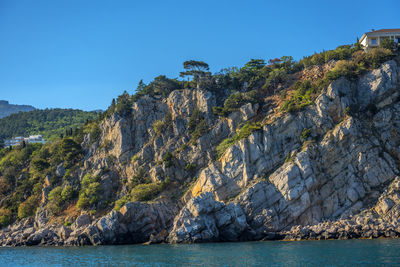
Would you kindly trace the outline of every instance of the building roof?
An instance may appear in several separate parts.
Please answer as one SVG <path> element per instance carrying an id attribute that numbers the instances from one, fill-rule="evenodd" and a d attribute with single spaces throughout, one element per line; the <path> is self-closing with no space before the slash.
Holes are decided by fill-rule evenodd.
<path id="1" fill-rule="evenodd" d="M 396 33 L 400 32 L 400 31 L 399 27 L 398 29 L 384 29 L 376 30 L 364 33 L 360 39 L 359 42 L 362 42 L 363 39 L 367 37 L 368 34 L 377 33 Z"/>
<path id="2" fill-rule="evenodd" d="M 32 137 L 32 139 L 37 138 L 42 138 L 42 136 L 40 135 L 30 135 L 32 136 L 27 137 L 31 139 Z"/>
<path id="3" fill-rule="evenodd" d="M 400 29 L 381 29 L 379 30 L 367 32 L 367 34 L 372 33 L 382 33 L 386 32 L 389 33 L 396 32 L 400 32 Z"/>

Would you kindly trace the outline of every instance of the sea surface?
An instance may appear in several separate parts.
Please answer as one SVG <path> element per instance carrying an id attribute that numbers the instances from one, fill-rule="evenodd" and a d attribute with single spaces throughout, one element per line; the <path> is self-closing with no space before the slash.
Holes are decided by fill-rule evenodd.
<path id="1" fill-rule="evenodd" d="M 376 239 L 374 240 L 343 240 L 287 242 L 281 241 L 226 243 L 219 243 L 172 245 L 166 244 L 145 246 L 141 245 L 108 246 L 90 247 L 30 247 L 0 248 L 0 266 L 400 266 L 400 239 Z"/>

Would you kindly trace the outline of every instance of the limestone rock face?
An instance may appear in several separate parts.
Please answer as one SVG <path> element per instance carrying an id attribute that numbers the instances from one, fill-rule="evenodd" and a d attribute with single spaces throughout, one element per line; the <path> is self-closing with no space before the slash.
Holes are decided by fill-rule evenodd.
<path id="1" fill-rule="evenodd" d="M 200 198 L 209 191 L 216 200 L 229 203 L 233 197 L 243 211 L 254 239 L 261 239 L 269 233 L 286 231 L 297 225 L 313 225 L 325 220 L 337 220 L 349 218 L 370 207 L 381 193 L 383 188 L 398 175 L 399 143 L 397 136 L 398 129 L 393 125 L 398 125 L 400 104 L 394 102 L 399 88 L 399 68 L 395 61 L 389 61 L 376 70 L 368 73 L 355 85 L 343 78 L 335 81 L 316 99 L 316 104 L 295 115 L 287 115 L 266 126 L 260 131 L 253 132 L 250 136 L 227 149 L 219 162 L 211 164 L 202 170 L 196 183 L 191 190 L 191 196 Z M 218 229 L 212 221 L 210 215 L 196 215 L 186 206 L 180 213 L 170 236 L 174 242 L 198 242 L 202 240 L 201 230 L 206 232 L 204 240 L 217 240 Z M 357 111 L 369 112 L 371 104 L 380 110 L 370 118 L 348 116 L 348 111 L 357 106 Z M 385 213 L 392 209 L 396 202 L 391 199 L 379 200 L 378 211 Z M 304 129 L 310 130 L 311 135 L 308 140 L 302 140 L 300 136 Z M 187 205 L 193 205 L 190 199 Z M 197 219 L 188 219 L 189 215 Z M 196 225 L 193 231 L 192 225 Z"/>
<path id="2" fill-rule="evenodd" d="M 74 230 L 90 224 L 91 223 L 91 219 L 89 215 L 88 214 L 84 214 L 80 216 L 79 216 L 74 223 L 73 223 L 71 227 L 73 231 Z"/>
<path id="3" fill-rule="evenodd" d="M 97 176 L 102 194 L 99 207 L 108 207 L 94 216 L 85 215 L 70 217 L 71 227 L 54 224 L 46 207 L 48 192 L 57 184 L 50 184 L 49 176 L 43 190 L 42 204 L 34 218 L 23 220 L 0 231 L 0 245 L 91 245 L 170 242 L 175 243 L 280 239 L 290 240 L 400 236 L 400 101 L 400 66 L 396 60 L 383 63 L 380 68 L 366 73 L 355 82 L 340 77 L 319 94 L 314 103 L 295 113 L 274 113 L 272 106 L 247 103 L 223 118 L 213 114 L 213 107 L 222 101 L 216 93 L 198 89 L 175 90 L 166 97 L 156 96 L 143 96 L 133 103 L 131 114 L 125 115 L 113 114 L 103 120 L 96 141 L 90 133 L 86 135 L 82 144 L 85 153 L 83 167 L 71 174 L 78 184 L 88 172 Z M 150 202 L 129 202 L 119 210 L 111 210 L 113 202 L 131 193 L 129 183 L 142 178 L 149 182 L 168 184 L 165 190 Z M 246 122 L 262 122 L 262 126 L 231 145 L 217 159 L 216 148 L 224 140 L 235 135 Z M 205 129 L 198 129 L 198 137 L 188 127 L 195 110 Z M 54 170 L 57 177 L 65 175 L 65 170 L 59 166 Z"/>
<path id="4" fill-rule="evenodd" d="M 169 237 L 169 241 L 174 243 L 187 242 L 185 243 L 196 242 L 219 241 L 235 241 L 241 239 L 245 239 L 246 232 L 248 228 L 245 215 L 239 205 L 232 203 L 226 205 L 220 202 L 216 201 L 211 193 L 204 193 L 197 197 L 191 199 L 181 211 L 174 222 L 174 225 L 171 233 Z"/>
<path id="5" fill-rule="evenodd" d="M 64 169 L 63 163 L 62 163 L 58 165 L 56 169 L 56 175 L 60 177 L 64 176 L 65 172 L 65 167 Z"/>
<path id="6" fill-rule="evenodd" d="M 389 90 L 397 86 L 400 80 L 400 75 L 398 67 L 395 61 L 392 60 L 384 64 L 379 68 L 370 72 L 365 75 L 359 80 L 358 89 L 358 93 L 357 98 L 361 106 L 364 107 L 377 99 L 379 100 L 387 94 Z"/>
<path id="7" fill-rule="evenodd" d="M 71 227 L 72 231 L 65 229 L 59 229 L 58 236 L 66 236 L 63 244 L 70 245 L 95 245 L 118 244 L 122 244 L 143 243 L 148 241 L 157 237 L 157 242 L 161 242 L 165 241 L 167 231 L 171 228 L 174 214 L 177 212 L 175 207 L 168 203 L 151 204 L 136 202 L 130 202 L 123 206 L 120 211 L 112 211 L 95 221 L 90 222 L 90 218 L 85 215 L 80 216 Z"/>

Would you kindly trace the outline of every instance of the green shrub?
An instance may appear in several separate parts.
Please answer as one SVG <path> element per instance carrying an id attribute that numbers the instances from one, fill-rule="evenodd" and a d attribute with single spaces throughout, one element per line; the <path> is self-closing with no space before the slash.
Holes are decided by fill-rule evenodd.
<path id="1" fill-rule="evenodd" d="M 30 196 L 23 202 L 18 206 L 18 218 L 21 219 L 32 216 L 34 215 L 38 204 L 38 201 L 36 196 Z"/>
<path id="2" fill-rule="evenodd" d="M 354 61 L 350 61 L 342 60 L 337 62 L 334 68 L 326 74 L 326 78 L 330 80 L 331 81 L 335 80 L 341 77 L 345 77 L 350 80 L 354 80 L 366 69 L 361 65 L 357 65 Z"/>
<path id="3" fill-rule="evenodd" d="M 276 68 L 278 69 L 273 69 L 269 74 L 268 78 L 267 78 L 265 83 L 263 87 L 267 89 L 268 88 L 275 88 L 279 85 L 277 84 L 284 82 L 287 77 L 287 72 L 282 68 Z"/>
<path id="4" fill-rule="evenodd" d="M 99 182 L 100 178 L 98 176 L 94 176 L 90 174 L 86 174 L 83 178 L 81 184 L 81 189 L 79 193 L 79 198 L 77 203 L 77 207 L 80 209 L 85 209 L 98 203 L 100 194 L 101 194 L 101 187 Z"/>
<path id="5" fill-rule="evenodd" d="M 397 45 L 395 41 L 389 38 L 384 38 L 380 43 L 380 47 L 386 49 L 390 50 L 394 50 L 395 49 Z"/>
<path id="6" fill-rule="evenodd" d="M 4 177 L 0 177 L 0 195 L 6 194 L 11 188 L 11 186 L 8 180 Z"/>
<path id="7" fill-rule="evenodd" d="M 65 138 L 63 139 L 62 139 L 57 148 L 57 157 L 58 157 L 62 160 L 64 160 L 64 167 L 68 169 L 69 168 L 70 168 L 82 158 L 83 154 L 81 145 L 77 143 L 74 139 L 70 138 Z"/>
<path id="8" fill-rule="evenodd" d="M 31 160 L 30 171 L 34 172 L 35 173 L 41 173 L 51 165 L 44 159 L 42 158 L 36 158 Z"/>
<path id="9" fill-rule="evenodd" d="M 172 166 L 173 164 L 173 154 L 171 152 L 167 151 L 163 156 L 163 161 L 165 165 L 166 168 L 168 168 Z"/>
<path id="10" fill-rule="evenodd" d="M 153 124 L 153 129 L 156 135 L 159 135 L 165 131 L 169 128 L 172 122 L 172 116 L 168 111 L 162 120 L 156 120 Z"/>
<path id="11" fill-rule="evenodd" d="M 144 168 L 139 168 L 137 172 L 132 178 L 131 181 L 130 186 L 133 187 L 139 184 L 146 183 L 150 180 L 147 177 L 147 173 Z"/>
<path id="12" fill-rule="evenodd" d="M 217 115 L 223 117 L 225 117 L 230 113 L 222 107 L 217 106 L 213 106 L 212 109 L 214 115 Z"/>
<path id="13" fill-rule="evenodd" d="M 74 195 L 74 191 L 72 186 L 68 185 L 63 188 L 60 186 L 55 187 L 49 194 L 48 199 L 49 201 L 47 205 L 49 209 L 53 214 L 57 214 L 60 213 L 66 203 L 72 199 L 73 199 Z"/>
<path id="14" fill-rule="evenodd" d="M 131 97 L 132 101 L 136 101 L 141 97 L 145 95 L 155 96 L 156 95 L 160 95 L 164 97 L 168 96 L 172 91 L 177 89 L 181 89 L 185 86 L 184 85 L 185 82 L 182 82 L 176 79 L 170 79 L 165 76 L 165 75 L 161 75 L 154 78 L 154 79 L 151 83 L 147 85 L 141 81 L 140 81 L 138 86 L 136 90 L 137 93 L 133 96 Z"/>
<path id="15" fill-rule="evenodd" d="M 161 75 L 154 78 L 154 80 L 148 85 L 143 87 L 142 91 L 138 92 L 138 96 L 146 94 L 152 95 L 158 95 L 167 96 L 174 90 L 179 89 L 183 87 L 180 81 L 179 81 L 175 79 L 170 79 L 165 76 L 165 75 Z M 137 98 L 137 96 L 134 97 Z"/>
<path id="16" fill-rule="evenodd" d="M 1 208 L 0 209 L 0 227 L 4 227 L 9 225 L 12 221 L 12 213 L 9 209 Z"/>
<path id="17" fill-rule="evenodd" d="M 90 145 L 91 145 L 99 140 L 101 135 L 101 131 L 100 127 L 98 123 L 95 123 L 91 129 L 90 132 L 90 143 L 89 141 Z"/>
<path id="18" fill-rule="evenodd" d="M 229 96 L 225 101 L 224 104 L 224 108 L 228 110 L 232 110 L 232 111 L 242 106 L 245 102 L 244 94 L 240 93 L 234 93 L 230 95 Z"/>
<path id="19" fill-rule="evenodd" d="M 89 205 L 90 200 L 86 195 L 82 194 L 81 195 L 80 193 L 79 198 L 77 202 L 77 205 L 78 209 L 86 209 L 90 204 Z"/>
<path id="20" fill-rule="evenodd" d="M 311 82 L 311 80 L 307 80 L 303 82 L 297 81 L 292 87 L 295 91 L 295 92 L 291 97 L 291 98 L 283 103 L 281 110 L 283 111 L 292 112 L 300 110 L 304 107 L 312 103 L 312 96 L 321 90 L 320 87 L 322 85 L 316 84 Z"/>
<path id="21" fill-rule="evenodd" d="M 246 93 L 233 93 L 225 100 L 224 105 L 223 107 L 213 107 L 213 113 L 220 116 L 225 117 L 231 113 L 232 112 L 237 110 L 242 106 L 247 103 L 258 103 L 262 101 L 262 98 L 260 94 L 257 90 L 253 90 Z"/>
<path id="22" fill-rule="evenodd" d="M 131 161 L 132 163 L 138 160 L 139 158 L 139 157 L 136 153 L 133 157 L 132 155 Z"/>
<path id="23" fill-rule="evenodd" d="M 300 138 L 302 141 L 306 141 L 311 135 L 311 129 L 309 129 L 305 128 L 304 130 L 303 128 L 302 134 L 301 132 Z"/>
<path id="24" fill-rule="evenodd" d="M 200 123 L 204 118 L 204 117 L 201 112 L 198 108 L 195 108 L 192 113 L 189 119 L 188 123 L 188 127 L 189 133 L 192 133 L 195 129 L 198 123 Z"/>
<path id="25" fill-rule="evenodd" d="M 229 147 L 236 143 L 242 139 L 247 138 L 253 131 L 260 130 L 263 126 L 259 123 L 246 123 L 233 137 L 225 139 L 217 146 L 216 150 L 217 154 L 217 158 L 220 158 L 226 150 Z"/>
<path id="26" fill-rule="evenodd" d="M 161 120 L 156 120 L 153 124 L 153 129 L 156 134 L 156 135 L 160 135 L 164 129 L 165 127 L 165 123 Z"/>
<path id="27" fill-rule="evenodd" d="M 186 171 L 191 172 L 195 171 L 197 167 L 196 164 L 188 163 L 187 165 L 186 163 L 185 169 Z"/>
<path id="28" fill-rule="evenodd" d="M 351 46 L 347 45 L 345 46 L 340 46 L 334 50 L 330 50 L 325 52 L 324 55 L 324 59 L 325 63 L 329 62 L 331 60 L 343 60 L 351 58 L 352 52 Z"/>
<path id="29" fill-rule="evenodd" d="M 127 203 L 131 201 L 130 197 L 131 196 L 127 195 L 123 197 L 122 198 L 117 200 L 118 201 L 115 201 L 114 207 L 113 209 L 118 211 Z"/>
<path id="30" fill-rule="evenodd" d="M 350 59 L 352 54 L 357 51 L 361 49 L 359 46 L 355 45 L 354 46 L 348 45 L 342 45 L 333 50 L 325 51 L 324 51 L 320 53 L 315 53 L 315 54 L 311 56 L 305 57 L 299 62 L 301 64 L 305 66 L 303 67 L 308 67 L 316 65 L 321 65 L 330 61 L 331 60 L 345 60 Z"/>
<path id="31" fill-rule="evenodd" d="M 192 143 L 194 139 L 195 140 L 199 139 L 200 137 L 206 133 L 207 133 L 208 127 L 207 123 L 205 119 L 204 119 L 200 121 L 198 125 L 197 123 L 195 130 L 191 133 L 191 137 Z"/>
<path id="32" fill-rule="evenodd" d="M 391 50 L 383 48 L 374 48 L 363 54 L 365 58 L 362 58 L 362 64 L 366 66 L 367 68 L 371 68 L 375 69 L 377 68 L 383 63 L 394 58 L 395 56 Z"/>
<path id="33" fill-rule="evenodd" d="M 58 214 L 61 210 L 64 203 L 64 202 L 61 195 L 62 194 L 62 190 L 61 186 L 58 186 L 51 190 L 48 196 L 48 200 L 49 200 L 48 206 L 50 210 L 53 214 Z"/>
<path id="34" fill-rule="evenodd" d="M 162 185 L 157 183 L 150 183 L 146 184 L 140 184 L 133 188 L 131 192 L 132 199 L 135 201 L 147 201 L 151 200 L 160 193 L 162 189 Z"/>
<path id="35" fill-rule="evenodd" d="M 61 197 L 64 203 L 65 203 L 73 199 L 75 194 L 75 192 L 72 186 L 68 185 L 64 187 L 61 193 Z"/>
<path id="36" fill-rule="evenodd" d="M 129 94 L 125 91 L 124 91 L 122 95 L 118 96 L 115 107 L 115 112 L 120 115 L 127 115 L 131 113 L 132 109 L 132 100 Z"/>

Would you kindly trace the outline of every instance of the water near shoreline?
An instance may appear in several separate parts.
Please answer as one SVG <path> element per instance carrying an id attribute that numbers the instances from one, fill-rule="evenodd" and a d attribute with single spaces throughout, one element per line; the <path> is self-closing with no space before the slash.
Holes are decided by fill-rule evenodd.
<path id="1" fill-rule="evenodd" d="M 387 266 L 400 265 L 400 239 L 377 239 L 375 240 L 340 240 L 318 241 L 282 242 L 277 241 L 265 242 L 217 243 L 178 245 L 153 245 L 149 246 L 139 245 L 87 247 L 30 247 L 0 248 L 0 266 L 129 266 L 272 266 L 353 266 L 357 265 L 368 266 Z"/>

